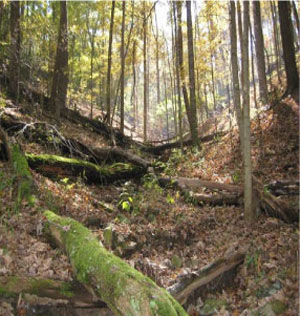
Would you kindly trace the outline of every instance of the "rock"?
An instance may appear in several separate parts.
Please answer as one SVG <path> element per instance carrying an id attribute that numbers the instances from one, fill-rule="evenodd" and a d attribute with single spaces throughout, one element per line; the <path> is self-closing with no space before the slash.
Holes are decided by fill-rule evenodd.
<path id="1" fill-rule="evenodd" d="M 226 300 L 222 299 L 221 299 L 210 298 L 205 300 L 204 305 L 200 310 L 200 315 L 202 316 L 206 316 L 213 315 L 222 307 L 227 305 L 227 304 Z"/>

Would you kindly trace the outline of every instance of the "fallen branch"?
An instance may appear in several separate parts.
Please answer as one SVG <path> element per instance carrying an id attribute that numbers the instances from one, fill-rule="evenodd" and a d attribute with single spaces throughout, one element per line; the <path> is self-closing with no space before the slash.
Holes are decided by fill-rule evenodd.
<path id="1" fill-rule="evenodd" d="M 237 267 L 243 263 L 245 257 L 245 253 L 236 253 L 227 257 L 219 259 L 213 263 L 198 271 L 179 277 L 179 280 L 172 286 L 167 289 L 176 299 L 180 303 L 184 306 L 187 302 L 191 304 L 191 300 L 196 301 L 198 297 L 203 296 L 207 292 L 215 291 L 220 291 L 231 284 L 232 284 L 235 276 Z"/>
<path id="2" fill-rule="evenodd" d="M 272 194 L 276 196 L 287 195 L 299 195 L 299 180 L 294 181 L 290 180 L 281 180 L 279 181 L 274 181 L 267 185 L 266 186 L 267 189 L 271 191 Z"/>
<path id="3" fill-rule="evenodd" d="M 202 180 L 195 178 L 186 178 L 182 177 L 174 178 L 161 177 L 158 179 L 159 183 L 163 186 L 167 186 L 168 185 L 178 187 L 182 189 L 193 189 L 207 188 L 213 190 L 226 191 L 235 193 L 240 194 L 244 191 L 241 187 L 235 185 L 227 184 L 216 182 Z"/>
<path id="4" fill-rule="evenodd" d="M 50 177 L 75 177 L 79 176 L 89 183 L 98 183 L 105 184 L 117 180 L 130 178 L 143 175 L 146 171 L 144 168 L 130 164 L 121 163 L 117 163 L 107 166 L 100 166 L 87 161 L 71 158 L 67 158 L 54 155 L 42 155 L 26 154 L 26 158 L 30 167 L 38 172 Z"/>
<path id="5" fill-rule="evenodd" d="M 46 229 L 51 237 L 68 255 L 78 281 L 84 284 L 97 297 L 104 301 L 113 312 L 117 315 L 147 316 L 154 315 L 167 315 L 171 316 L 182 315 L 187 315 L 178 302 L 165 290 L 159 287 L 150 279 L 131 267 L 126 263 L 102 247 L 99 242 L 88 229 L 73 219 L 60 217 L 49 211 L 44 212 L 46 219 Z"/>
<path id="6" fill-rule="evenodd" d="M 258 197 L 260 202 L 260 206 L 268 215 L 272 216 L 277 217 L 288 223 L 292 223 L 299 220 L 299 206 L 298 204 L 294 207 L 276 197 L 266 190 L 265 190 L 264 186 L 260 180 L 254 176 L 252 176 L 254 190 Z"/>

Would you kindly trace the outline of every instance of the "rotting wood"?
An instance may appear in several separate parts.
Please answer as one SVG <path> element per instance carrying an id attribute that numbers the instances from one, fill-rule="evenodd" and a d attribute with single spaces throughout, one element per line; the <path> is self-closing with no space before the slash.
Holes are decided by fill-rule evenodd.
<path id="1" fill-rule="evenodd" d="M 252 175 L 254 190 L 258 197 L 260 202 L 260 207 L 270 216 L 278 217 L 287 223 L 291 223 L 299 221 L 299 204 L 294 206 L 290 205 L 286 202 L 281 200 L 277 197 L 276 197 L 266 190 L 262 182 L 256 177 Z"/>
<path id="2" fill-rule="evenodd" d="M 197 193 L 192 195 L 192 198 L 200 205 L 204 203 L 217 206 L 218 205 L 239 205 L 241 204 L 241 200 L 239 196 L 235 194 L 211 194 L 213 195 L 205 194 L 197 194 Z"/>
<path id="3" fill-rule="evenodd" d="M 293 180 L 295 181 L 289 180 L 277 180 L 279 181 L 274 181 L 270 183 L 265 186 L 268 190 L 270 190 L 272 194 L 276 196 L 287 195 L 299 195 L 299 180 Z"/>
<path id="4" fill-rule="evenodd" d="M 46 229 L 51 238 L 67 253 L 78 281 L 85 285 L 94 295 L 104 301 L 113 312 L 117 315 L 148 316 L 152 315 L 173 316 L 179 315 L 186 316 L 187 314 L 178 302 L 165 290 L 157 286 L 153 281 L 136 270 L 101 246 L 99 242 L 88 229 L 73 219 L 61 217 L 47 210 L 44 214 L 46 218 Z"/>
<path id="5" fill-rule="evenodd" d="M 0 297 L 5 298 L 18 298 L 20 294 L 27 294 L 36 295 L 40 298 L 47 298 L 54 302 L 56 301 L 60 305 L 68 305 L 80 307 L 102 307 L 107 305 L 103 302 L 99 301 L 95 301 L 93 297 L 82 285 L 77 282 L 65 282 L 57 280 L 36 277 L 14 276 L 0 276 Z"/>
<path id="6" fill-rule="evenodd" d="M 237 252 L 220 259 L 198 271 L 179 277 L 177 282 L 173 285 L 167 289 L 176 299 L 180 303 L 185 306 L 193 300 L 196 301 L 198 297 L 200 297 L 208 292 L 213 292 L 220 291 L 226 287 L 233 283 L 234 278 L 236 274 L 236 270 L 239 265 L 243 263 L 245 256 L 245 254 L 241 252 Z"/>
<path id="7" fill-rule="evenodd" d="M 140 176 L 146 173 L 146 169 L 135 165 L 122 163 L 117 163 L 109 165 L 100 166 L 87 161 L 71 158 L 67 158 L 54 155 L 42 155 L 26 154 L 26 158 L 30 167 L 38 172 L 50 177 L 73 177 L 79 176 L 89 183 L 96 183 L 105 184 L 110 183 L 116 180 L 127 179 Z"/>

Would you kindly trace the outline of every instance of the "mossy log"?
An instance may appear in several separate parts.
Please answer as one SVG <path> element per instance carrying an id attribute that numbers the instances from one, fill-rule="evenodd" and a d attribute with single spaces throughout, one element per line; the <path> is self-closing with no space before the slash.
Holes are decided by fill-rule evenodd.
<path id="1" fill-rule="evenodd" d="M 17 208 L 21 203 L 25 198 L 32 206 L 35 200 L 35 197 L 33 193 L 35 187 L 32 175 L 29 168 L 28 163 L 25 157 L 18 144 L 10 145 L 11 157 L 11 163 L 16 177 L 15 179 L 17 190 L 16 198 Z"/>
<path id="2" fill-rule="evenodd" d="M 61 304 L 82 307 L 101 307 L 105 306 L 105 303 L 100 301 L 96 302 L 93 297 L 82 285 L 77 282 L 65 282 L 57 280 L 36 277 L 14 276 L 0 276 L 0 298 L 18 298 L 21 293 L 26 294 L 36 295 L 39 297 L 45 297 L 51 300 L 57 300 Z"/>
<path id="3" fill-rule="evenodd" d="M 47 210 L 44 214 L 47 220 L 46 229 L 52 238 L 68 255 L 78 281 L 82 283 L 90 289 L 94 295 L 104 301 L 113 312 L 117 315 L 147 316 L 160 315 L 164 316 L 187 315 L 179 303 L 165 290 L 159 287 L 151 280 L 105 249 L 88 229 L 73 219 L 61 217 Z"/>
<path id="4" fill-rule="evenodd" d="M 30 167 L 38 172 L 50 177 L 68 177 L 81 176 L 87 183 L 97 183 L 106 184 L 106 183 L 121 179 L 126 179 L 142 175 L 147 171 L 144 168 L 130 164 L 122 163 L 117 163 L 107 166 L 100 166 L 87 161 L 71 158 L 67 158 L 54 155 L 42 155 L 26 154 L 26 158 Z"/>
<path id="5" fill-rule="evenodd" d="M 175 284 L 168 288 L 168 290 L 177 300 L 179 302 L 184 305 L 188 305 L 191 303 L 196 303 L 198 298 L 209 293 L 220 291 L 232 284 L 236 275 L 236 271 L 238 266 L 243 263 L 246 254 L 238 252 L 236 253 L 230 254 L 223 258 L 221 258 L 209 265 L 198 271 L 186 275 L 180 276 Z"/>

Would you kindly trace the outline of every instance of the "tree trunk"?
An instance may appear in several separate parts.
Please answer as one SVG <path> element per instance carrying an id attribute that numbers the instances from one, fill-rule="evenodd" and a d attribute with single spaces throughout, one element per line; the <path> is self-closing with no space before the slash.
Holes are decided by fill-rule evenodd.
<path id="1" fill-rule="evenodd" d="M 148 138 L 147 135 L 148 114 L 148 80 L 147 71 L 148 73 L 147 64 L 147 25 L 146 10 L 146 6 L 144 1 L 143 4 L 143 61 L 144 81 L 144 111 L 143 116 L 144 132 L 143 134 L 144 138 L 144 142 L 146 143 Z"/>
<path id="2" fill-rule="evenodd" d="M 125 93 L 124 95 L 125 83 L 124 75 L 125 69 L 125 47 L 124 43 L 125 23 L 125 15 L 126 3 L 127 2 L 123 1 L 122 6 L 122 22 L 121 41 L 121 53 L 120 51 L 121 59 L 121 99 L 120 128 L 122 134 L 124 134 L 124 103 Z"/>
<path id="3" fill-rule="evenodd" d="M 240 98 L 240 90 L 238 70 L 237 46 L 237 42 L 236 19 L 236 14 L 235 1 L 230 1 L 230 30 L 231 52 L 231 64 L 232 70 L 233 88 L 233 92 L 234 104 L 237 117 L 237 122 L 239 130 L 239 134 L 241 145 L 241 151 L 243 151 L 243 145 L 244 141 L 243 134 L 244 127 L 243 126 L 243 117 Z"/>
<path id="4" fill-rule="evenodd" d="M 55 113 L 55 117 L 58 121 L 60 118 L 60 113 L 62 108 L 66 107 L 66 102 L 68 83 L 68 35 L 67 12 L 67 5 L 66 1 L 60 1 L 60 21 L 57 48 L 54 70 L 54 74 L 52 83 L 52 87 L 50 101 L 50 109 Z"/>
<path id="5" fill-rule="evenodd" d="M 111 5 L 111 15 L 110 22 L 109 37 L 108 58 L 107 78 L 106 87 L 106 120 L 105 120 L 109 125 L 111 121 L 111 74 L 112 54 L 112 46 L 113 36 L 114 20 L 115 0 L 112 0 Z"/>
<path id="6" fill-rule="evenodd" d="M 20 1 L 11 1 L 10 4 L 11 13 L 10 20 L 10 31 L 11 35 L 10 52 L 9 76 L 9 84 L 10 92 L 14 100 L 18 102 L 19 97 L 20 65 L 20 48 L 21 40 L 20 17 Z"/>
<path id="7" fill-rule="evenodd" d="M 278 1 L 278 6 L 280 26 L 281 35 L 282 41 L 283 55 L 287 80 L 287 86 L 285 94 L 289 94 L 299 88 L 299 76 L 295 56 L 295 51 L 293 39 L 293 27 L 291 19 L 290 4 L 288 1 Z"/>
<path id="8" fill-rule="evenodd" d="M 177 14 L 177 39 L 178 43 L 177 48 L 177 52 L 179 61 L 180 83 L 182 89 L 185 106 L 190 128 L 191 135 L 193 135 L 192 128 L 193 127 L 192 116 L 190 109 L 190 104 L 187 90 L 185 76 L 185 72 L 183 58 L 183 45 L 182 24 L 182 3 L 179 1 L 176 2 Z"/>
<path id="9" fill-rule="evenodd" d="M 192 122 L 191 130 L 191 134 L 194 145 L 195 146 L 199 146 L 198 141 L 197 114 L 195 89 L 196 91 L 195 84 L 195 80 L 194 57 L 194 52 L 193 35 L 193 31 L 191 11 L 191 0 L 187 0 L 189 1 L 186 1 L 187 15 L 187 22 L 188 44 L 188 50 L 189 72 L 189 78 L 190 96 L 190 100 L 191 124 Z"/>
<path id="10" fill-rule="evenodd" d="M 134 117 L 133 130 L 136 131 L 137 125 L 138 115 L 137 106 L 137 102 L 136 97 L 137 99 L 136 90 L 136 70 L 135 66 L 136 62 L 136 41 L 135 39 L 133 43 L 132 54 L 132 65 L 133 81 L 132 100 L 132 104 L 134 115 Z"/>
<path id="11" fill-rule="evenodd" d="M 176 6 L 175 2 L 172 3 L 173 7 L 174 25 L 175 31 L 174 33 L 175 37 L 175 59 L 176 79 L 177 96 L 178 102 L 178 110 L 179 134 L 179 138 L 181 150 L 182 150 L 183 135 L 182 124 L 182 110 L 180 82 L 180 76 L 179 71 L 180 67 L 179 56 L 178 50 L 179 52 L 178 43 L 178 34 L 177 30 L 178 28 L 177 24 L 176 11 Z"/>
<path id="12" fill-rule="evenodd" d="M 244 136 L 244 149 L 243 153 L 244 167 L 244 207 L 245 219 L 250 223 L 254 221 L 255 217 L 255 210 L 253 210 L 252 201 L 252 181 L 251 144 L 251 140 L 250 117 L 250 101 L 249 92 L 250 88 L 249 81 L 249 1 L 243 1 L 243 36 L 242 57 L 243 79 L 243 109 L 244 131 L 243 138 Z"/>
<path id="13" fill-rule="evenodd" d="M 158 28 L 157 16 L 156 7 L 155 9 L 155 15 L 156 33 L 155 37 L 156 47 L 156 76 L 157 98 L 157 105 L 161 104 L 160 103 L 160 77 L 159 60 L 159 44 L 158 35 L 159 37 Z"/>
<path id="14" fill-rule="evenodd" d="M 254 1 L 253 3 L 252 1 L 253 9 L 254 25 L 255 45 L 256 53 L 257 69 L 259 82 L 260 98 L 264 105 L 268 102 L 268 92 L 267 87 L 266 72 L 264 52 L 264 42 L 263 37 L 261 17 L 260 2 L 258 1 Z"/>
<path id="15" fill-rule="evenodd" d="M 98 241 L 89 230 L 73 219 L 61 217 L 47 210 L 44 214 L 47 220 L 47 232 L 51 237 L 68 255 L 76 275 L 77 279 L 93 292 L 94 296 L 98 297 L 105 302 L 112 311 L 117 315 L 148 316 L 153 315 L 186 316 L 187 314 L 178 302 L 165 290 L 157 286 L 154 282 L 102 247 Z"/>

